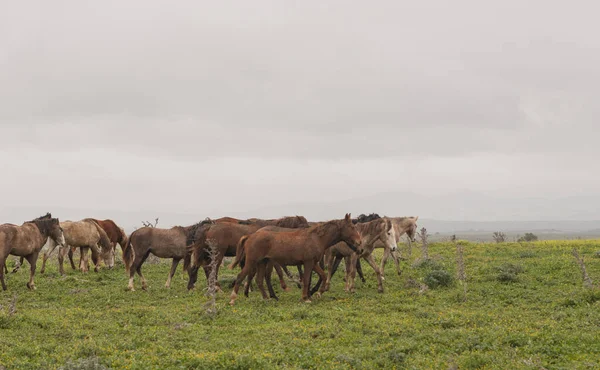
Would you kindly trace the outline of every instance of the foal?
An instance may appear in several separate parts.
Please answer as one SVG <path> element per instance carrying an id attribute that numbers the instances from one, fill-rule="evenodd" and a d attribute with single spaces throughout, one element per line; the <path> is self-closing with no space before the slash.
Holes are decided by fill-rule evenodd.
<path id="1" fill-rule="evenodd" d="M 395 232 L 391 220 L 386 218 L 380 218 L 373 221 L 362 223 L 357 223 L 356 226 L 360 234 L 363 241 L 362 246 L 362 253 L 359 254 L 353 251 L 343 242 L 338 243 L 331 248 L 327 253 L 329 255 L 328 264 L 328 275 L 325 284 L 325 291 L 329 290 L 331 279 L 334 273 L 334 264 L 339 264 L 340 259 L 344 258 L 346 262 L 346 286 L 345 290 L 349 292 L 354 292 L 354 281 L 356 274 L 358 258 L 362 258 L 366 260 L 376 273 L 378 284 L 378 292 L 383 293 L 383 286 L 381 272 L 375 262 L 372 254 L 375 248 L 375 242 L 381 242 L 391 250 L 396 250 L 396 243 Z"/>
<path id="2" fill-rule="evenodd" d="M 344 219 L 331 221 L 305 229 L 287 232 L 259 231 L 249 236 L 245 244 L 246 259 L 244 267 L 237 277 L 231 296 L 230 304 L 234 305 L 240 285 L 249 274 L 257 270 L 257 282 L 264 299 L 268 299 L 264 287 L 264 279 L 267 263 L 271 261 L 280 265 L 294 265 L 303 264 L 304 269 L 302 299 L 306 302 L 311 302 L 309 296 L 309 281 L 313 268 L 324 281 L 326 277 L 324 272 L 318 264 L 327 248 L 341 241 L 347 242 L 350 248 L 357 249 L 361 243 L 361 238 L 351 219 L 350 214 L 346 214 Z M 322 286 L 320 293 L 324 291 Z"/>

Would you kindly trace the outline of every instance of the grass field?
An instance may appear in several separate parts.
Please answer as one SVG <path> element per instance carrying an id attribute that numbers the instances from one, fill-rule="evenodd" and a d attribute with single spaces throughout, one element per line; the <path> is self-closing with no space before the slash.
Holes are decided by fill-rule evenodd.
<path id="1" fill-rule="evenodd" d="M 217 297 L 218 314 L 213 318 L 205 313 L 204 279 L 199 280 L 197 290 L 189 294 L 179 268 L 170 290 L 163 288 L 169 267 L 167 262 L 143 266 L 151 289 L 142 292 L 136 276 L 136 292 L 126 291 L 127 281 L 123 267 L 85 275 L 69 270 L 67 277 L 59 277 L 55 260 L 45 275 L 36 275 L 37 292 L 26 291 L 28 267 L 8 276 L 9 290 L 0 294 L 0 364 L 9 369 L 63 368 L 67 369 L 110 368 L 144 369 L 295 368 L 523 369 L 600 369 L 600 241 L 560 241 L 529 244 L 464 244 L 467 293 L 465 302 L 464 286 L 455 280 L 445 287 L 422 289 L 425 282 L 434 285 L 433 277 L 448 277 L 431 271 L 446 270 L 452 278 L 456 276 L 456 250 L 452 244 L 433 243 L 430 248 L 431 263 L 414 264 L 420 252 L 415 248 L 409 261 L 403 261 L 403 276 L 396 276 L 391 262 L 386 269 L 385 294 L 378 294 L 372 269 L 363 264 L 368 283 L 358 281 L 356 294 L 344 293 L 341 273 L 336 275 L 330 292 L 310 304 L 300 303 L 300 291 L 295 287 L 288 293 L 278 291 L 281 301 L 263 301 L 255 291 L 247 298 L 240 296 L 235 307 L 228 306 L 229 287 Z M 580 269 L 571 253 L 575 246 L 584 257 L 588 272 L 597 288 L 584 288 Z M 224 288 L 233 278 L 234 272 L 225 269 L 219 278 Z"/>

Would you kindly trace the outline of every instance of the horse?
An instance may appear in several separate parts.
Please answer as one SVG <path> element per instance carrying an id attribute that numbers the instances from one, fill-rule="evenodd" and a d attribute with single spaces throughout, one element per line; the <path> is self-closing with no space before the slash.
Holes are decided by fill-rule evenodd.
<path id="1" fill-rule="evenodd" d="M 361 223 L 357 223 L 356 227 L 362 239 L 362 253 L 358 254 L 353 251 L 343 242 L 338 243 L 329 249 L 327 253 L 329 257 L 328 262 L 328 272 L 327 279 L 325 283 L 325 291 L 329 290 L 331 279 L 335 271 L 334 264 L 339 264 L 342 258 L 346 260 L 346 286 L 345 290 L 348 292 L 354 292 L 354 279 L 356 274 L 358 258 L 362 258 L 366 260 L 376 273 L 378 284 L 378 292 L 383 293 L 383 285 L 380 270 L 376 264 L 372 254 L 375 247 L 375 242 L 382 243 L 392 250 L 396 250 L 396 240 L 394 228 L 390 219 L 384 218 L 380 218 L 372 221 Z"/>
<path id="2" fill-rule="evenodd" d="M 123 252 L 123 260 L 126 268 L 126 272 L 129 276 L 128 290 L 134 291 L 134 276 L 136 271 L 142 281 L 142 290 L 147 290 L 148 286 L 146 280 L 141 271 L 141 267 L 147 258 L 151 253 L 160 258 L 172 258 L 172 264 L 165 287 L 170 288 L 171 281 L 176 271 L 179 262 L 184 258 L 184 270 L 189 264 L 188 260 L 187 246 L 195 242 L 195 236 L 198 229 L 205 225 L 214 222 L 209 220 L 204 220 L 193 225 L 185 227 L 181 226 L 176 226 L 169 229 L 150 227 L 143 227 L 134 231 L 129 237 L 125 248 Z"/>
<path id="3" fill-rule="evenodd" d="M 396 244 L 402 240 L 400 238 L 405 232 L 412 243 L 416 241 L 418 215 L 415 217 L 388 217 L 392 222 L 394 229 L 396 240 Z M 395 263 L 398 275 L 401 275 L 401 272 L 399 262 L 399 258 L 393 250 L 383 243 L 376 243 L 375 248 L 384 248 L 384 253 L 381 262 L 380 268 L 383 280 L 385 280 L 385 266 L 387 259 L 391 256 Z"/>
<path id="4" fill-rule="evenodd" d="M 97 223 L 106 233 L 113 247 L 113 255 L 116 251 L 116 245 L 119 244 L 122 252 L 127 244 L 128 238 L 123 228 L 119 227 L 114 221 L 109 219 L 103 220 L 89 218 L 84 220 L 89 220 Z M 113 267 L 112 265 L 108 267 Z"/>
<path id="5" fill-rule="evenodd" d="M 224 217 L 214 220 L 215 223 L 230 223 L 248 225 L 254 225 L 262 227 L 269 226 L 275 226 L 287 228 L 299 228 L 308 226 L 308 222 L 304 216 L 287 216 L 277 219 L 267 219 L 251 218 L 246 220 L 242 220 L 230 217 Z"/>
<path id="6" fill-rule="evenodd" d="M 59 271 L 61 275 L 65 275 L 63 264 L 65 255 L 69 252 L 72 267 L 75 268 L 72 258 L 72 248 L 80 248 L 80 258 L 79 269 L 86 274 L 89 270 L 88 251 L 92 250 L 92 261 L 95 266 L 94 271 L 98 273 L 100 265 L 99 257 L 103 258 L 106 266 L 114 266 L 114 259 L 113 248 L 109 238 L 103 228 L 97 223 L 90 219 L 86 219 L 79 221 L 66 221 L 59 223 L 64 232 L 66 244 L 60 247 L 58 253 Z M 41 271 L 39 272 L 44 273 L 47 260 L 53 252 L 57 245 L 51 241 L 49 249 L 44 253 Z"/>
<path id="7" fill-rule="evenodd" d="M 30 290 L 35 290 L 34 278 L 38 256 L 41 250 L 49 238 L 61 246 L 65 246 L 65 240 L 61 226 L 58 218 L 52 218 L 51 214 L 47 213 L 46 215 L 24 223 L 20 226 L 9 224 L 0 225 L 0 266 L 4 266 L 7 258 L 9 254 L 26 258 L 30 265 L 30 277 L 27 286 Z M 4 270 L 0 268 L 0 279 L 3 290 L 7 290 L 4 275 Z"/>
<path id="8" fill-rule="evenodd" d="M 351 219 L 351 214 L 346 214 L 345 218 L 340 220 L 334 220 L 308 228 L 287 232 L 258 231 L 248 237 L 245 241 L 245 250 L 246 254 L 245 265 L 241 272 L 237 276 L 231 296 L 230 305 L 234 305 L 240 285 L 249 274 L 257 271 L 257 283 L 264 299 L 268 299 L 263 286 L 267 263 L 271 261 L 283 265 L 294 265 L 303 264 L 304 268 L 302 300 L 307 303 L 311 302 L 309 295 L 309 281 L 313 268 L 324 281 L 326 277 L 318 263 L 327 249 L 340 241 L 346 241 L 352 250 L 359 250 L 361 243 L 361 237 Z M 270 294 L 274 296 L 270 279 L 266 279 Z M 322 286 L 319 295 L 323 292 Z"/>
<path id="9" fill-rule="evenodd" d="M 209 267 L 210 261 L 209 251 L 212 242 L 217 249 L 215 257 L 217 282 L 217 286 L 220 288 L 218 281 L 218 274 L 223 258 L 236 256 L 239 241 L 244 237 L 252 234 L 262 228 L 265 222 L 277 225 L 276 227 L 285 227 L 292 228 L 307 227 L 308 223 L 304 217 L 300 216 L 293 216 L 272 220 L 266 220 L 252 221 L 246 223 L 220 222 L 197 231 L 196 242 L 188 248 L 192 261 L 191 268 L 187 270 L 190 277 L 188 283 L 188 289 L 193 289 L 197 279 L 197 274 L 199 267 L 203 266 L 207 279 L 211 272 Z"/>

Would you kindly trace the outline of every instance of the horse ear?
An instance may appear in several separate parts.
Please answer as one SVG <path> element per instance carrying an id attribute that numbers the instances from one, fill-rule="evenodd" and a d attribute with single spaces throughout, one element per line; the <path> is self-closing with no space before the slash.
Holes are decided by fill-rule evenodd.
<path id="1" fill-rule="evenodd" d="M 347 221 L 351 221 L 351 214 L 349 213 L 348 212 L 345 216 L 345 220 Z"/>
<path id="2" fill-rule="evenodd" d="M 420 216 L 416 216 L 415 218 L 415 222 L 418 221 L 419 217 Z"/>

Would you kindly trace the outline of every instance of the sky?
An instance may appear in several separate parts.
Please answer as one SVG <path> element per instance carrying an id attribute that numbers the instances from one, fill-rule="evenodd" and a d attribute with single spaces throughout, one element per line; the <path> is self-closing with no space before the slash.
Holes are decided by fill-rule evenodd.
<path id="1" fill-rule="evenodd" d="M 417 196 L 453 198 L 454 205 L 470 193 L 498 199 L 555 199 L 582 196 L 600 199 L 598 127 L 600 78 L 600 25 L 596 20 L 600 5 L 592 1 L 433 1 L 321 2 L 261 1 L 21 1 L 0 0 L 0 166 L 2 170 L 0 222 L 16 222 L 27 215 L 60 209 L 66 217 L 117 212 L 143 212 L 147 216 L 182 214 L 214 217 L 228 215 L 278 217 L 301 209 L 318 219 L 343 217 L 332 203 L 351 206 L 356 198 L 375 199 L 368 213 L 386 207 L 386 198 Z M 430 216 L 443 219 L 476 219 L 481 213 L 476 204 L 464 209 L 449 207 Z M 400 204 L 396 216 L 421 213 L 416 205 L 403 210 Z M 519 214 L 487 214 L 487 219 L 519 218 Z M 561 218 L 559 208 L 550 217 Z M 600 208 L 594 201 L 584 206 Z"/>

